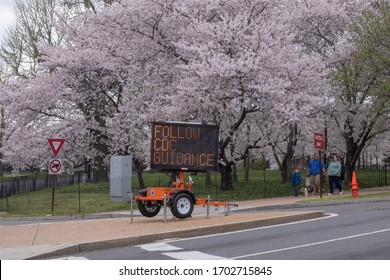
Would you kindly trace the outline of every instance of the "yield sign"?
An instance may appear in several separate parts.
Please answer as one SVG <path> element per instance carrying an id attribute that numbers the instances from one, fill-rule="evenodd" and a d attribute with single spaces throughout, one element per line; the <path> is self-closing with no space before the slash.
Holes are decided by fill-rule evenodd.
<path id="1" fill-rule="evenodd" d="M 65 141 L 65 139 L 59 138 L 51 138 L 49 139 L 48 140 L 49 144 L 55 158 L 57 156 L 63 145 Z"/>

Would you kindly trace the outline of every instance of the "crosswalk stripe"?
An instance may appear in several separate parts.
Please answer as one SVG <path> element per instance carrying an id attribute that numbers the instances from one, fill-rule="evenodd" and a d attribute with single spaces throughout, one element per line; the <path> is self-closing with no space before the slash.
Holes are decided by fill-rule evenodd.
<path id="1" fill-rule="evenodd" d="M 162 254 L 170 257 L 175 259 L 182 260 L 218 260 L 227 259 L 222 257 L 221 257 L 204 253 L 197 251 L 183 251 L 181 252 L 170 252 L 162 253 Z"/>
<path id="2" fill-rule="evenodd" d="M 55 258 L 51 260 L 88 260 L 88 258 L 84 257 L 79 257 L 69 256 L 65 256 L 67 257 Z"/>
<path id="3" fill-rule="evenodd" d="M 182 250 L 182 248 L 177 247 L 167 244 L 163 242 L 155 242 L 157 243 L 153 243 L 136 246 L 144 250 L 149 251 L 169 251 Z"/>

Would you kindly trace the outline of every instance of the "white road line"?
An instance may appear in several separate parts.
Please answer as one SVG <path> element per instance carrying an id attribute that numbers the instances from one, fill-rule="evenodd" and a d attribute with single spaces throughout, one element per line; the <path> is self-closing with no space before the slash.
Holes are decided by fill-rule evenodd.
<path id="1" fill-rule="evenodd" d="M 89 259 L 85 257 L 80 257 L 68 256 L 66 257 L 56 258 L 50 260 L 89 260 Z"/>
<path id="2" fill-rule="evenodd" d="M 227 259 L 222 257 L 221 257 L 204 253 L 197 251 L 184 251 L 182 252 L 178 252 L 162 253 L 162 255 L 165 255 L 175 259 L 182 260 L 220 260 Z"/>
<path id="3" fill-rule="evenodd" d="M 182 248 L 177 247 L 167 244 L 164 242 L 157 242 L 155 243 L 144 244 L 142 245 L 136 246 L 134 247 L 139 247 L 147 251 L 167 251 L 182 250 Z"/>
<path id="4" fill-rule="evenodd" d="M 304 223 L 326 219 L 339 216 L 337 214 L 327 214 L 327 216 L 313 219 L 300 221 L 281 224 L 269 226 L 255 228 L 223 233 L 201 236 L 186 238 L 179 238 L 167 239 L 163 242 L 158 242 L 146 244 L 135 246 L 143 249 L 147 251 L 174 251 L 183 250 L 183 248 L 178 247 L 167 244 L 167 243 L 172 242 L 184 241 L 197 239 L 206 238 L 214 236 L 220 236 L 229 234 L 247 232 L 256 230 L 273 228 L 291 225 Z M 196 251 L 184 251 L 180 252 L 166 252 L 161 255 L 165 255 L 175 259 L 186 260 L 207 260 L 228 259 L 225 258 Z M 245 256 L 236 257 L 236 258 L 245 257 Z"/>
<path id="5" fill-rule="evenodd" d="M 191 240 L 200 239 L 218 236 L 228 235 L 238 233 L 248 232 L 258 230 L 268 229 L 273 228 L 286 226 L 305 223 L 321 220 L 326 219 L 333 218 L 339 216 L 338 214 L 328 213 L 325 214 L 328 216 L 306 220 L 299 221 L 280 224 L 268 226 L 253 228 L 247 229 L 228 232 L 212 234 L 185 238 L 169 239 L 163 240 L 167 243 L 172 242 L 184 241 Z"/>
<path id="6" fill-rule="evenodd" d="M 234 257 L 231 259 L 240 259 L 255 256 L 263 255 L 278 252 L 303 248 L 313 246 L 325 244 L 344 240 L 367 236 L 390 231 L 390 227 L 386 229 L 360 234 L 343 237 L 334 239 L 317 242 L 305 244 L 297 246 L 289 247 L 273 250 L 245 255 Z"/>
<path id="7" fill-rule="evenodd" d="M 161 255 L 165 255 L 175 259 L 182 260 L 210 260 L 227 259 L 222 257 L 221 257 L 204 253 L 203 253 L 199 251 L 184 251 L 180 252 L 166 252 Z M 183 250 L 183 248 L 178 247 L 167 244 L 163 242 L 157 242 L 155 243 L 145 244 L 143 245 L 135 246 L 147 251 L 174 251 Z"/>

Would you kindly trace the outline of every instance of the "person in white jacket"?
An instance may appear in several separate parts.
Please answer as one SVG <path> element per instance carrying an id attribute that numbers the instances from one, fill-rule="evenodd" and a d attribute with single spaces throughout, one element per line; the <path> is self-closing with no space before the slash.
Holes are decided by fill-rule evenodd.
<path id="1" fill-rule="evenodd" d="M 340 182 L 341 166 L 337 155 L 333 155 L 332 161 L 330 162 L 328 167 L 327 169 L 327 173 L 329 181 L 329 194 L 327 195 L 333 195 L 335 186 L 339 191 L 341 195 L 343 192 Z"/>

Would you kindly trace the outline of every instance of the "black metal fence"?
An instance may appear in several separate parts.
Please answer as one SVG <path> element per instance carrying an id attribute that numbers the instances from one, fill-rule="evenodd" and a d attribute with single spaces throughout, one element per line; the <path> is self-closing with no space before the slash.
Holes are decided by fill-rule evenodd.
<path id="1" fill-rule="evenodd" d="M 378 173 L 378 179 L 379 183 L 377 183 L 381 186 L 388 186 L 390 183 L 389 177 L 390 173 L 390 168 L 388 164 L 383 164 L 385 165 L 380 165 L 377 167 Z"/>
<path id="2" fill-rule="evenodd" d="M 80 182 L 86 182 L 87 177 L 85 173 L 74 172 L 76 173 L 70 174 L 50 175 L 42 176 L 42 174 L 37 174 L 26 176 L 15 177 L 5 178 L 1 178 L 0 198 L 3 198 L 19 194 L 26 193 L 51 187 L 54 183 L 58 186 L 63 186 L 76 184 Z"/>
<path id="3" fill-rule="evenodd" d="M 356 169 L 358 180 L 361 184 L 365 184 L 371 186 L 389 186 L 390 184 L 390 165 L 386 164 L 376 164 L 378 165 L 365 166 L 364 168 L 362 167 L 357 166 Z"/>

